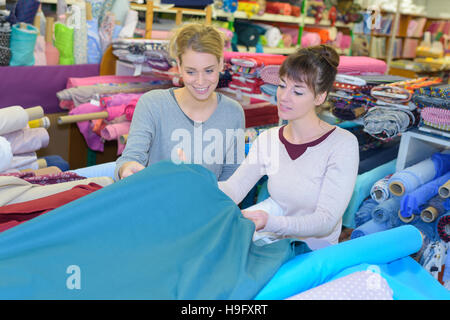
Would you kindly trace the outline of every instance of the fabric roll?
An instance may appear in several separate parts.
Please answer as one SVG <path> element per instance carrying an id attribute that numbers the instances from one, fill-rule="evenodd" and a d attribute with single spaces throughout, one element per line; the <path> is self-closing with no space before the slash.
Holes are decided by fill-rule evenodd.
<path id="1" fill-rule="evenodd" d="M 71 5 L 70 10 L 71 14 L 67 22 L 67 25 L 73 28 L 73 48 L 74 64 L 85 64 L 88 62 L 87 55 L 87 44 L 88 40 L 87 35 L 86 7 L 85 1 L 76 1 Z"/>
<path id="2" fill-rule="evenodd" d="M 448 249 L 447 250 L 447 254 L 445 262 L 445 267 L 442 280 L 445 282 L 449 282 L 450 280 L 450 253 Z"/>
<path id="3" fill-rule="evenodd" d="M 30 66 L 34 65 L 35 61 L 34 56 L 34 50 L 38 33 L 38 29 L 33 26 L 29 24 L 16 24 L 12 26 L 10 47 L 11 51 L 11 55 L 10 66 Z"/>
<path id="4" fill-rule="evenodd" d="M 87 21 L 87 60 L 89 64 L 100 64 L 102 57 L 102 52 L 99 35 L 98 20 L 95 19 Z"/>
<path id="5" fill-rule="evenodd" d="M 0 109 L 0 135 L 2 135 L 25 128 L 27 126 L 29 118 L 27 113 L 23 107 L 19 106 L 12 106 Z"/>
<path id="6" fill-rule="evenodd" d="M 136 28 L 138 21 L 138 12 L 134 10 L 128 10 L 124 23 L 123 27 L 120 32 L 118 36 L 118 38 L 134 38 L 134 32 Z"/>
<path id="7" fill-rule="evenodd" d="M 352 231 L 350 238 L 354 239 L 368 235 L 374 233 L 384 231 L 389 229 L 388 223 L 384 222 L 378 223 L 372 219 L 357 227 L 357 228 Z"/>
<path id="8" fill-rule="evenodd" d="M 400 208 L 400 197 L 391 197 L 391 198 L 379 204 L 373 209 L 372 213 L 372 217 L 375 223 L 385 223 L 391 228 L 397 227 L 402 224 L 402 223 L 398 216 L 398 212 Z"/>
<path id="9" fill-rule="evenodd" d="M 439 239 L 439 235 L 436 231 L 437 221 L 428 223 L 429 222 L 425 222 L 419 217 L 421 216 L 415 216 L 414 219 L 408 224 L 415 226 L 422 234 L 424 238 L 424 243 L 426 243 L 433 242 Z"/>
<path id="10" fill-rule="evenodd" d="M 115 19 L 114 15 L 110 12 L 106 12 L 106 13 L 101 22 L 99 26 L 99 36 L 101 51 L 102 49 L 102 54 L 108 47 L 112 42 L 112 38 L 115 27 Z"/>
<path id="11" fill-rule="evenodd" d="M 13 155 L 9 170 L 10 169 L 14 169 L 18 170 L 29 169 L 38 170 L 39 166 L 37 162 L 37 156 L 35 152 L 27 152 L 29 153 L 25 153 Z"/>
<path id="12" fill-rule="evenodd" d="M 421 211 L 428 201 L 438 194 L 438 190 L 440 186 L 446 182 L 450 177 L 450 172 L 448 172 L 442 176 L 435 179 L 420 186 L 414 190 L 404 195 L 401 200 L 400 209 L 400 213 L 402 217 L 407 218 L 411 217 L 413 215 L 420 215 Z"/>
<path id="13" fill-rule="evenodd" d="M 431 157 L 432 160 L 434 164 L 436 173 L 434 177 L 435 178 L 439 177 L 445 174 L 450 171 L 450 153 L 434 153 Z"/>
<path id="14" fill-rule="evenodd" d="M 59 65 L 72 65 L 75 63 L 74 56 L 74 46 L 73 48 L 74 40 L 73 41 L 74 33 L 74 29 L 59 22 L 56 22 L 54 25 L 55 47 L 59 50 Z"/>
<path id="15" fill-rule="evenodd" d="M 14 155 L 19 154 L 37 151 L 39 149 L 47 147 L 49 143 L 49 136 L 48 131 L 44 128 L 24 128 L 24 129 L 12 132 L 4 135 L 11 145 L 11 150 Z"/>
<path id="16" fill-rule="evenodd" d="M 129 132 L 131 122 L 129 121 L 123 121 L 125 122 L 121 122 L 113 124 L 109 124 L 104 127 L 101 131 L 101 137 L 102 137 L 106 140 L 118 140 L 121 135 L 126 134 Z"/>
<path id="17" fill-rule="evenodd" d="M 450 211 L 447 212 L 447 213 L 439 218 L 437 224 L 437 231 L 439 236 L 442 241 L 449 242 L 450 240 Z"/>
<path id="18" fill-rule="evenodd" d="M 83 168 L 76 169 L 74 170 L 70 170 L 70 172 L 73 172 L 81 176 L 88 177 L 86 178 L 99 177 L 110 177 L 114 180 L 114 172 L 116 164 L 115 161 L 96 165 Z"/>
<path id="19" fill-rule="evenodd" d="M 389 175 L 379 180 L 372 186 L 370 193 L 372 199 L 379 203 L 386 200 L 390 197 L 389 186 L 389 180 L 392 175 Z"/>
<path id="20" fill-rule="evenodd" d="M 414 190 L 418 187 L 430 181 L 435 177 L 436 173 L 436 169 L 434 163 L 430 157 L 414 165 L 393 174 L 389 181 L 389 189 L 392 194 L 399 196 L 406 194 Z"/>
<path id="21" fill-rule="evenodd" d="M 423 120 L 440 128 L 441 130 L 450 131 L 450 109 L 446 109 L 430 107 L 425 107 L 421 112 L 421 116 Z"/>
<path id="22" fill-rule="evenodd" d="M 420 218 L 425 222 L 430 223 L 435 221 L 436 220 L 443 214 L 447 211 L 450 210 L 450 199 L 445 199 L 437 195 L 428 201 L 426 208 L 422 210 L 420 214 Z"/>
<path id="23" fill-rule="evenodd" d="M 357 228 L 372 219 L 372 212 L 374 208 L 378 205 L 378 202 L 370 198 L 363 202 L 358 210 L 355 214 L 354 221 L 355 219 L 355 227 Z"/>
<path id="24" fill-rule="evenodd" d="M 46 160 L 47 166 L 55 166 L 62 170 L 63 172 L 69 170 L 69 166 L 68 162 L 64 160 L 61 156 L 57 155 L 48 155 L 50 156 L 45 156 L 42 158 Z"/>
<path id="25" fill-rule="evenodd" d="M 36 39 L 36 42 L 34 50 L 34 54 L 35 64 L 33 65 L 47 65 L 46 52 L 46 44 L 44 36 L 38 35 Z"/>
<path id="26" fill-rule="evenodd" d="M 450 197 L 450 180 L 449 180 L 438 189 L 438 191 L 439 195 L 443 198 L 447 198 Z"/>
<path id="27" fill-rule="evenodd" d="M 2 172 L 10 167 L 10 165 L 13 156 L 10 143 L 7 139 L 1 136 L 0 137 L 0 172 Z"/>
<path id="28" fill-rule="evenodd" d="M 40 5 L 40 1 L 36 0 L 19 0 L 16 5 L 15 8 L 14 13 L 16 18 L 16 22 L 24 22 L 30 24 L 32 24 L 34 20 L 36 14 Z"/>

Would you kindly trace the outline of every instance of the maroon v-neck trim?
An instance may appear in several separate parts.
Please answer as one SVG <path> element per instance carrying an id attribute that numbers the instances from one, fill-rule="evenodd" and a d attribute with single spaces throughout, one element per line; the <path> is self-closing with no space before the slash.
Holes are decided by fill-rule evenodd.
<path id="1" fill-rule="evenodd" d="M 307 143 L 301 144 L 294 144 L 287 141 L 283 134 L 284 128 L 286 126 L 282 126 L 279 130 L 279 138 L 280 140 L 284 145 L 289 155 L 292 160 L 295 160 L 303 154 L 307 149 L 309 147 L 315 146 L 325 140 L 336 128 L 336 127 L 332 129 L 323 135 L 319 138 L 313 141 Z"/>

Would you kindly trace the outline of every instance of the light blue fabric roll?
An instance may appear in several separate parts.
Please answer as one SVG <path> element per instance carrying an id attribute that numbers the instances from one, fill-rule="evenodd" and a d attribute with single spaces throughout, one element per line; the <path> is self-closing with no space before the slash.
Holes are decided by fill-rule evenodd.
<path id="1" fill-rule="evenodd" d="M 386 223 L 390 228 L 398 226 L 402 223 L 398 216 L 398 212 L 400 207 L 400 202 L 401 198 L 397 197 L 391 197 L 391 198 L 379 204 L 373 209 L 372 213 L 372 217 L 375 223 Z"/>
<path id="2" fill-rule="evenodd" d="M 351 239 L 355 239 L 364 236 L 374 233 L 384 231 L 390 228 L 389 227 L 387 223 L 388 222 L 376 223 L 373 219 L 366 222 L 360 226 L 353 230 L 352 234 L 351 235 Z"/>
<path id="3" fill-rule="evenodd" d="M 372 212 L 374 208 L 378 205 L 378 202 L 372 199 L 368 199 L 363 202 L 363 203 L 359 209 L 355 214 L 355 225 L 357 228 L 364 224 L 370 220 L 372 219 Z"/>
<path id="4" fill-rule="evenodd" d="M 12 26 L 10 43 L 11 55 L 10 66 L 31 66 L 35 64 L 34 54 L 34 50 L 38 33 L 38 29 L 29 24 L 25 24 L 24 29 L 20 28 L 20 24 L 16 24 Z"/>
<path id="5" fill-rule="evenodd" d="M 396 159 L 393 160 L 371 170 L 357 176 L 357 178 L 354 190 L 351 199 L 343 216 L 343 225 L 350 228 L 355 228 L 354 216 L 357 211 L 364 200 L 366 198 L 370 195 L 370 191 L 374 183 L 379 180 L 386 176 L 395 172 L 396 163 Z"/>
<path id="6" fill-rule="evenodd" d="M 96 165 L 83 168 L 76 169 L 74 170 L 70 170 L 70 171 L 87 178 L 96 177 L 110 177 L 114 179 L 115 161 Z"/>
<path id="7" fill-rule="evenodd" d="M 88 38 L 87 47 L 87 59 L 89 64 L 97 64 L 101 62 L 102 56 L 102 52 L 100 44 L 98 25 L 98 20 L 94 19 L 87 21 L 87 40 Z"/>
<path id="8" fill-rule="evenodd" d="M 343 270 L 363 263 L 372 264 L 384 264 L 410 255 L 420 250 L 422 243 L 422 236 L 418 229 L 409 225 L 405 225 L 400 227 L 372 234 L 307 253 L 296 257 L 287 262 L 283 265 L 269 282 L 259 293 L 255 298 L 261 300 L 284 299 L 329 281 L 334 275 Z M 401 241 L 402 245 L 398 245 Z"/>

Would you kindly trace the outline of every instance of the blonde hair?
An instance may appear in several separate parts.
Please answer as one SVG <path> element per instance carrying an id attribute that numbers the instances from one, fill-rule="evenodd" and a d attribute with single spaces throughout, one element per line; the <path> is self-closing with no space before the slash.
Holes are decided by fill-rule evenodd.
<path id="1" fill-rule="evenodd" d="M 222 33 L 213 26 L 196 23 L 189 23 L 182 26 L 175 31 L 169 43 L 169 52 L 172 57 L 179 60 L 181 64 L 181 57 L 186 51 L 190 49 L 197 52 L 213 54 L 219 61 L 223 57 L 224 43 L 224 38 Z"/>

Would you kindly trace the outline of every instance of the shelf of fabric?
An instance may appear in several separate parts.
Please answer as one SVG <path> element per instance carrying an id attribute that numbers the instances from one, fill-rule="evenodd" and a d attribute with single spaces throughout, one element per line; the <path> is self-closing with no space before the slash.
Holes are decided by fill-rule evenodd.
<path id="1" fill-rule="evenodd" d="M 295 47 L 282 48 L 272 47 L 263 47 L 263 53 L 271 54 L 275 54 L 288 55 L 293 53 L 299 48 Z M 249 51 L 245 46 L 238 45 L 238 48 L 239 52 L 256 52 L 256 47 L 249 47 Z"/>
<path id="2" fill-rule="evenodd" d="M 429 157 L 434 153 L 446 150 L 450 151 L 450 139 L 444 137 L 413 129 L 402 133 L 396 165 L 396 171 L 400 171 Z"/>

